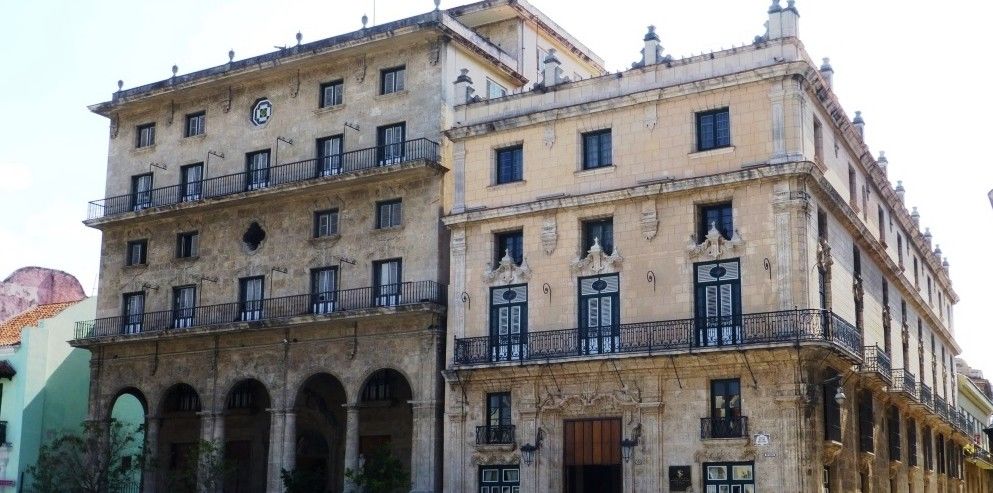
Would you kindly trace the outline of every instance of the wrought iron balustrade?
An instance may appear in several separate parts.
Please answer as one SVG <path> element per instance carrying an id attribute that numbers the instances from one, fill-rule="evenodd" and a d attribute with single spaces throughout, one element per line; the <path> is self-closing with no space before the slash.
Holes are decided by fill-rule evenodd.
<path id="1" fill-rule="evenodd" d="M 941 397 L 935 396 L 934 401 L 934 409 L 936 414 L 941 417 L 947 420 L 948 416 L 948 407 L 945 400 Z"/>
<path id="2" fill-rule="evenodd" d="M 514 443 L 515 437 L 515 425 L 485 425 L 476 427 L 476 444 L 510 444 Z"/>
<path id="3" fill-rule="evenodd" d="M 853 361 L 861 361 L 862 351 L 861 335 L 855 327 L 829 311 L 815 310 L 791 310 L 785 311 L 740 315 L 732 317 L 717 317 L 622 324 L 599 328 L 592 339 L 588 329 L 578 328 L 529 332 L 511 336 L 488 336 L 455 339 L 454 357 L 455 363 L 468 365 L 508 361 L 534 361 L 606 354 L 647 353 L 682 351 L 710 348 L 733 348 L 780 343 L 827 343 L 843 352 Z M 717 337 L 711 337 L 715 327 L 721 327 Z"/>
<path id="4" fill-rule="evenodd" d="M 709 417 L 701 418 L 700 427 L 700 433 L 701 439 L 718 439 L 748 437 L 748 419 L 745 415 L 737 417 Z"/>
<path id="5" fill-rule="evenodd" d="M 917 396 L 917 387 L 915 375 L 903 368 L 899 368 L 892 371 L 892 390 L 899 392 L 903 392 L 915 397 Z"/>
<path id="6" fill-rule="evenodd" d="M 921 403 L 925 405 L 929 409 L 933 409 L 934 404 L 932 391 L 930 387 L 922 382 L 919 387 L 920 387 L 920 399 Z"/>
<path id="7" fill-rule="evenodd" d="M 892 370 L 891 365 L 891 356 L 877 345 L 863 347 L 863 360 L 862 371 L 866 373 L 870 372 L 875 373 L 886 380 L 890 380 Z"/>
<path id="8" fill-rule="evenodd" d="M 193 202 L 292 183 L 314 180 L 324 180 L 364 170 L 394 166 L 409 162 L 424 160 L 431 162 L 439 162 L 439 144 L 422 138 L 389 145 L 369 148 L 226 175 L 100 199 L 89 203 L 87 220 L 113 216 L 141 210 L 187 202 Z"/>
<path id="9" fill-rule="evenodd" d="M 148 312 L 137 315 L 128 315 L 76 322 L 75 339 L 99 337 L 136 335 L 189 328 L 246 322 L 254 322 L 308 315 L 327 316 L 338 313 L 369 308 L 399 306 L 424 303 L 447 304 L 446 286 L 432 281 L 419 281 L 334 291 L 320 295 L 306 294 L 163 311 Z"/>

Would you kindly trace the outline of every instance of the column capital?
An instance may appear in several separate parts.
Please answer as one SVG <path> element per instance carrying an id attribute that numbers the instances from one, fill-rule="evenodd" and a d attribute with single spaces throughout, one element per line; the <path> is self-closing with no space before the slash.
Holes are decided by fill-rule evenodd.
<path id="1" fill-rule="evenodd" d="M 277 416 L 282 415 L 286 413 L 286 410 L 282 408 L 266 408 L 265 411 Z"/>
<path id="2" fill-rule="evenodd" d="M 222 412 L 216 412 L 207 410 L 209 411 L 200 411 L 195 414 L 201 418 L 211 418 L 222 417 L 224 413 Z"/>

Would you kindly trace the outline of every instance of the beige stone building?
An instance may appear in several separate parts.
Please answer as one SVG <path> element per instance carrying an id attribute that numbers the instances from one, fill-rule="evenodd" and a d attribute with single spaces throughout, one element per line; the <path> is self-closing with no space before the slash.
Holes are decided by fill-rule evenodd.
<path id="1" fill-rule="evenodd" d="M 813 63 L 798 37 L 798 8 L 775 1 L 769 9 L 766 33 L 738 47 L 683 59 L 667 57 L 653 28 L 645 37 L 641 61 L 624 72 L 575 81 L 560 77 L 567 60 L 555 52 L 546 57 L 538 87 L 486 101 L 460 100 L 448 137 L 445 215 L 451 243 L 444 423 L 444 490 L 489 493 L 510 491 L 615 492 L 692 491 L 710 493 L 793 492 L 962 492 L 964 446 L 972 440 L 963 413 L 958 410 L 952 306 L 957 300 L 945 261 L 917 214 L 903 203 L 903 184 L 891 185 L 885 157 L 874 158 L 864 139 L 865 122 L 858 112 L 850 120 L 831 88 L 833 68 Z M 457 79 L 456 88 L 472 87 L 478 93 L 479 80 Z"/>
<path id="2" fill-rule="evenodd" d="M 956 375 L 958 390 L 958 406 L 966 421 L 966 427 L 971 439 L 965 448 L 964 474 L 967 493 L 985 493 L 993 491 L 993 458 L 990 454 L 993 429 L 991 422 L 993 415 L 993 390 L 990 383 L 979 370 L 971 368 L 963 359 L 956 358 Z"/>
<path id="3" fill-rule="evenodd" d="M 93 352 L 89 418 L 105 423 L 119 398 L 137 397 L 147 413 L 146 443 L 156 467 L 145 470 L 143 491 L 175 491 L 171 479 L 189 462 L 199 441 L 213 442 L 235 469 L 219 488 L 226 492 L 282 492 L 281 470 L 313 471 L 322 477 L 320 491 L 352 490 L 343 475 L 380 447 L 386 447 L 410 474 L 412 492 L 440 491 L 449 231 L 442 225 L 449 154 L 442 133 L 454 120 L 455 78 L 474 78 L 483 100 L 521 92 L 547 53 L 558 52 L 564 75 L 575 79 L 603 75 L 600 59 L 527 2 L 497 0 L 417 16 L 336 36 L 287 48 L 238 61 L 231 52 L 228 63 L 167 79 L 114 93 L 112 100 L 90 107 L 111 121 L 105 199 L 92 202 L 86 224 L 103 232 L 97 320 L 80 322 L 72 344 Z"/>

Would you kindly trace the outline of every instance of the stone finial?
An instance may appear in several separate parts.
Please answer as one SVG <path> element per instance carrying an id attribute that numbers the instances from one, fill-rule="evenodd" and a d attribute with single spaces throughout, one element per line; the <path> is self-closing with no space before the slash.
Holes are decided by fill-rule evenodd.
<path id="1" fill-rule="evenodd" d="M 543 78 L 542 85 L 545 87 L 551 87 L 562 81 L 561 74 L 560 62 L 556 55 L 556 50 L 551 47 L 543 61 Z"/>
<path id="2" fill-rule="evenodd" d="M 659 41 L 660 39 L 656 32 L 656 26 L 652 25 L 647 26 L 648 31 L 642 40 L 647 41 L 652 40 Z"/>
<path id="3" fill-rule="evenodd" d="M 782 6 L 781 8 L 780 1 L 782 0 L 772 0 L 772 3 L 768 11 L 769 14 L 778 13 L 782 11 Z"/>
<path id="4" fill-rule="evenodd" d="M 934 254 L 940 259 L 942 256 L 942 251 L 940 247 L 940 244 L 936 244 L 934 251 Z"/>
<path id="5" fill-rule="evenodd" d="M 885 154 L 885 151 L 881 150 L 877 159 L 877 163 L 885 174 L 888 168 L 888 160 Z"/>
<path id="6" fill-rule="evenodd" d="M 929 248 L 930 248 L 932 240 L 932 235 L 929 229 L 930 228 L 925 228 L 925 233 L 924 231 L 923 237 L 925 240 Z"/>
<path id="7" fill-rule="evenodd" d="M 121 91 L 123 87 L 123 80 L 118 80 L 117 83 L 118 91 Z"/>
<path id="8" fill-rule="evenodd" d="M 833 78 L 834 72 L 833 68 L 830 63 L 830 59 L 827 57 L 822 58 L 822 64 L 820 67 L 819 71 L 829 89 L 833 87 Z"/>
<path id="9" fill-rule="evenodd" d="M 947 272 L 950 264 L 946 256 L 943 260 L 942 265 L 943 269 Z"/>
<path id="10" fill-rule="evenodd" d="M 435 9 L 436 11 L 440 9 L 441 0 L 434 0 Z"/>
<path id="11" fill-rule="evenodd" d="M 362 29 L 366 29 L 368 22 L 369 19 L 367 15 L 365 14 L 364 13 L 361 19 L 362 25 Z"/>
<path id="12" fill-rule="evenodd" d="M 295 37 L 297 42 L 297 46 L 299 46 L 301 44 L 302 40 L 302 32 L 298 31 Z"/>
<path id="13" fill-rule="evenodd" d="M 911 218 L 915 225 L 919 225 L 920 215 L 918 211 L 917 207 L 912 207 Z"/>
<path id="14" fill-rule="evenodd" d="M 862 111 L 855 111 L 855 117 L 853 118 L 852 123 L 855 127 L 860 136 L 864 138 L 864 134 L 865 122 L 862 116 Z"/>
<path id="15" fill-rule="evenodd" d="M 798 11 L 795 6 L 795 0 L 787 0 L 788 6 L 787 4 L 787 8 L 784 10 L 788 10 L 798 14 Z"/>
<path id="16" fill-rule="evenodd" d="M 895 188 L 895 192 L 901 203 L 903 203 L 905 195 L 905 189 L 902 183 L 902 181 L 898 180 Z"/>
<path id="17" fill-rule="evenodd" d="M 656 27 L 653 25 L 649 25 L 647 34 L 644 37 L 643 62 L 644 66 L 654 65 L 661 61 L 661 53 L 662 49 L 659 36 L 655 32 Z"/>
<path id="18" fill-rule="evenodd" d="M 473 101 L 473 94 L 475 91 L 473 87 L 473 82 L 471 78 L 468 74 L 469 70 L 465 68 L 460 69 L 460 74 L 454 82 L 455 86 L 455 104 L 465 104 Z"/>
<path id="19" fill-rule="evenodd" d="M 793 2 L 789 2 L 787 8 L 782 8 L 779 0 L 773 0 L 772 4 L 768 10 L 769 18 L 767 25 L 767 38 L 768 40 L 798 36 L 798 22 L 799 14 L 795 7 Z"/>
<path id="20" fill-rule="evenodd" d="M 233 49 L 231 50 L 229 50 L 228 55 L 229 59 L 229 63 L 232 63 L 235 55 L 235 53 Z"/>
<path id="21" fill-rule="evenodd" d="M 176 76 L 178 72 L 178 66 L 174 64 L 172 67 L 172 77 L 176 77 Z"/>

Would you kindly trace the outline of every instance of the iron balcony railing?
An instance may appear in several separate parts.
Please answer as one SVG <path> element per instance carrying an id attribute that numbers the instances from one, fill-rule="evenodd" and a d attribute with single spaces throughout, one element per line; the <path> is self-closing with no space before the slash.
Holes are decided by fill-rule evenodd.
<path id="1" fill-rule="evenodd" d="M 745 415 L 737 417 L 711 417 L 701 418 L 700 427 L 700 433 L 701 439 L 719 439 L 748 437 L 748 419 Z"/>
<path id="2" fill-rule="evenodd" d="M 446 286 L 432 281 L 419 281 L 360 288 L 313 294 L 307 294 L 153 312 L 104 318 L 76 323 L 75 335 L 77 339 L 100 337 L 135 335 L 198 327 L 245 322 L 254 322 L 307 315 L 326 316 L 343 312 L 378 307 L 390 307 L 426 303 L 446 304 L 447 299 Z"/>
<path id="3" fill-rule="evenodd" d="M 862 371 L 866 373 L 874 373 L 885 380 L 889 381 L 891 373 L 891 359 L 890 355 L 876 345 L 863 347 L 864 361 L 862 367 Z"/>
<path id="4" fill-rule="evenodd" d="M 624 324 L 609 326 L 528 332 L 520 334 L 459 338 L 455 339 L 454 360 L 456 364 L 469 365 L 508 361 L 538 361 L 590 355 L 636 353 L 676 352 L 707 348 L 734 348 L 781 343 L 826 343 L 840 350 L 853 361 L 861 362 L 862 336 L 854 326 L 831 312 L 810 309 L 750 314 L 726 317 L 714 317 Z"/>
<path id="5" fill-rule="evenodd" d="M 931 388 L 922 382 L 921 381 L 920 386 L 920 400 L 923 405 L 929 409 L 933 409 L 933 401 L 932 392 Z"/>
<path id="6" fill-rule="evenodd" d="M 903 368 L 899 368 L 892 371 L 892 390 L 898 392 L 903 392 L 912 396 L 917 396 L 917 387 L 915 375 Z"/>
<path id="7" fill-rule="evenodd" d="M 936 414 L 941 417 L 947 420 L 948 416 L 948 407 L 945 400 L 941 397 L 935 396 L 934 401 L 934 409 Z"/>
<path id="8" fill-rule="evenodd" d="M 515 425 L 485 425 L 476 427 L 476 443 L 480 445 L 487 444 L 512 444 L 515 440 Z"/>
<path id="9" fill-rule="evenodd" d="M 424 160 L 431 162 L 439 162 L 439 144 L 422 138 L 388 145 L 369 148 L 323 157 L 256 169 L 164 187 L 138 191 L 89 202 L 87 220 L 113 216 L 146 209 L 188 202 L 197 202 L 202 200 L 268 188 L 284 184 L 328 179 L 364 170 L 394 166 L 409 162 Z"/>

